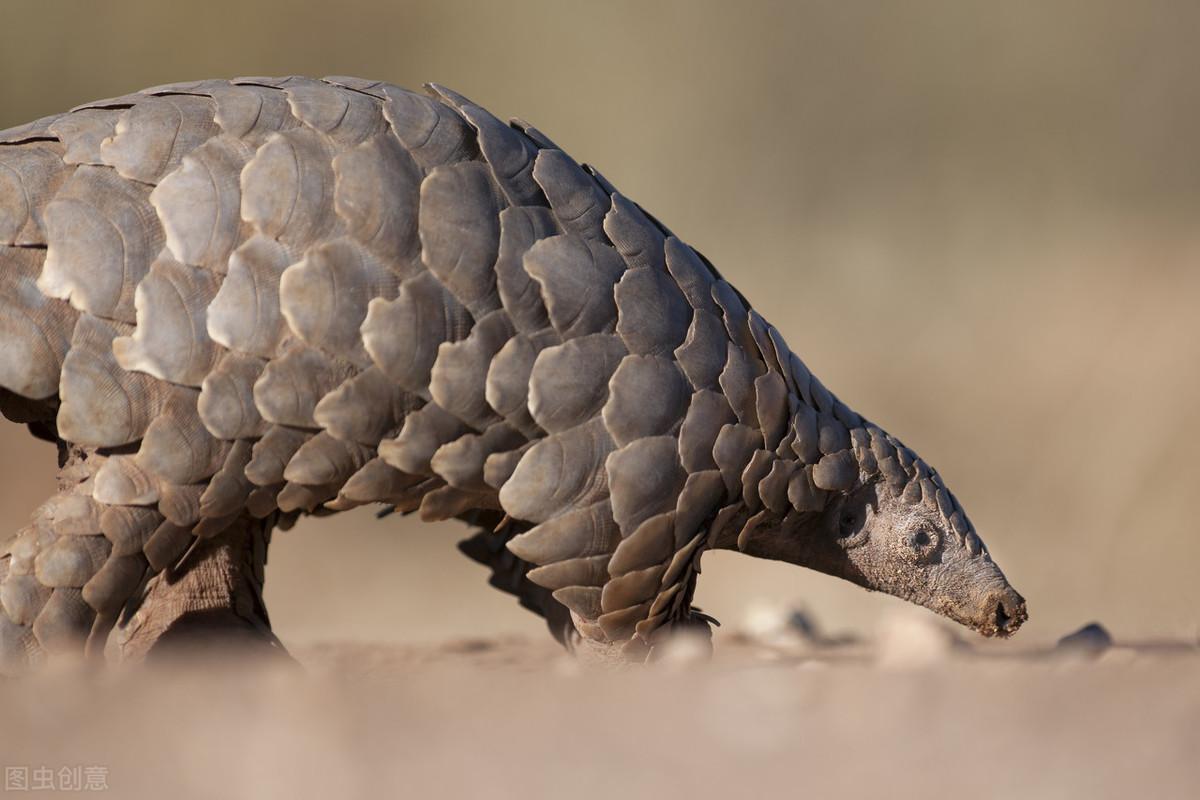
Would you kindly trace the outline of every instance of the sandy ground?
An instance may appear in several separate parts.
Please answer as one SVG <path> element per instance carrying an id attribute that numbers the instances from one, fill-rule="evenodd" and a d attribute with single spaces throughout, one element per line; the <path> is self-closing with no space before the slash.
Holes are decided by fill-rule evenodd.
<path id="1" fill-rule="evenodd" d="M 426 645 L 316 644 L 292 648 L 301 666 L 227 662 L 182 669 L 128 672 L 84 680 L 48 676 L 0 687 L 0 762 L 19 767 L 101 766 L 111 796 L 261 798 L 324 797 L 818 797 L 1127 798 L 1186 798 L 1200 795 L 1200 650 L 1193 645 L 1119 646 L 1095 654 L 963 644 L 924 618 L 905 615 L 892 622 L 875 641 L 821 646 L 786 625 L 754 623 L 736 632 L 718 632 L 714 659 L 695 663 L 693 642 L 679 642 L 660 666 L 619 672 L 587 670 L 543 638 L 466 639 Z"/>

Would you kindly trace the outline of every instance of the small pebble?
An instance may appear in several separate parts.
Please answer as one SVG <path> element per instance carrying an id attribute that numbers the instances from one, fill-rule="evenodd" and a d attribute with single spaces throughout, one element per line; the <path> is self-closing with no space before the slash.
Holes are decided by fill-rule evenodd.
<path id="1" fill-rule="evenodd" d="M 1097 621 L 1086 625 L 1074 632 L 1063 637 L 1056 643 L 1055 651 L 1062 653 L 1071 653 L 1098 656 L 1113 645 L 1112 638 L 1108 631 Z"/>

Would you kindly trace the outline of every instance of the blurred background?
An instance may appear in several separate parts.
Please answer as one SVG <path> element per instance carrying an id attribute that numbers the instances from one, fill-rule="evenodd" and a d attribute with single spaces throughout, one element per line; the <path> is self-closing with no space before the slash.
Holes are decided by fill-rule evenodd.
<path id="1" fill-rule="evenodd" d="M 710 257 L 845 402 L 912 445 L 947 478 L 1010 579 L 1030 602 L 1027 643 L 1047 641 L 1096 618 L 1122 639 L 1196 639 L 1200 610 L 1196 500 L 1200 433 L 1200 107 L 1200 4 L 1185 2 L 911 0 L 905 3 L 684 1 L 579 3 L 375 0 L 171 3 L 136 0 L 10 0 L 3 5 L 0 50 L 0 129 L 87 101 L 169 81 L 253 74 L 356 74 L 412 87 L 443 82 L 501 115 L 527 118 Z M 266 595 L 278 632 L 286 643 L 339 639 L 411 641 L 541 630 L 541 623 L 485 584 L 485 572 L 455 552 L 462 526 L 386 519 L 362 510 L 279 533 L 271 553 Z M 697 604 L 719 618 L 736 620 L 755 602 L 801 603 L 831 631 L 869 631 L 897 602 L 804 570 L 723 553 L 706 556 Z M 15 531 L 51 489 L 54 453 L 10 424 L 0 430 L 0 531 Z"/>

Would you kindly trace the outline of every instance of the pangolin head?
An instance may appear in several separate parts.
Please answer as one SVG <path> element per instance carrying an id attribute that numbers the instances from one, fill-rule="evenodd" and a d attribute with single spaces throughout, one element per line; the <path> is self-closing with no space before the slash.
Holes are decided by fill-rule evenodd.
<path id="1" fill-rule="evenodd" d="M 987 636 L 1010 637 L 1028 618 L 1025 599 L 1011 586 L 957 502 L 935 471 L 899 442 L 872 426 L 871 440 L 886 442 L 869 454 L 865 448 L 858 451 L 859 477 L 840 491 L 829 491 L 822 508 L 785 518 L 777 525 L 766 525 L 739 543 L 743 552 L 798 564 L 921 605 Z"/>

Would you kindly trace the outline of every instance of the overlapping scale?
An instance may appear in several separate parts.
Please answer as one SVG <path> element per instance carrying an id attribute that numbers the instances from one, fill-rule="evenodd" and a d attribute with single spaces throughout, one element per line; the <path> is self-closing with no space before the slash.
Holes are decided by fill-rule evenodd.
<path id="1" fill-rule="evenodd" d="M 186 155 L 219 133 L 219 127 L 214 120 L 215 107 L 211 99 L 192 95 L 148 96 L 120 116 L 111 137 L 103 140 L 100 145 L 100 157 L 122 177 L 148 184 L 155 184 L 164 176 L 174 171 Z"/>
<path id="2" fill-rule="evenodd" d="M 63 162 L 63 146 L 57 142 L 38 141 L 18 146 L 0 146 L 0 244 L 20 246 L 41 245 L 46 243 L 43 219 L 44 208 L 70 174 L 70 170 Z"/>
<path id="3" fill-rule="evenodd" d="M 45 262 L 37 286 L 45 296 L 68 300 L 75 308 L 103 318 L 132 324 L 136 318 L 134 296 L 137 287 L 162 249 L 164 238 L 161 226 L 149 201 L 150 187 L 123 179 L 112 170 L 104 167 L 84 166 L 77 169 L 45 208 L 43 215 L 48 245 Z"/>
<path id="4" fill-rule="evenodd" d="M 63 362 L 68 352 L 78 313 L 64 301 L 47 297 L 38 290 L 36 282 L 44 257 L 44 252 L 33 248 L 13 248 L 0 246 L 0 340 L 5 344 L 0 350 L 0 386 L 23 397 L 38 400 L 50 397 L 57 393 Z"/>

